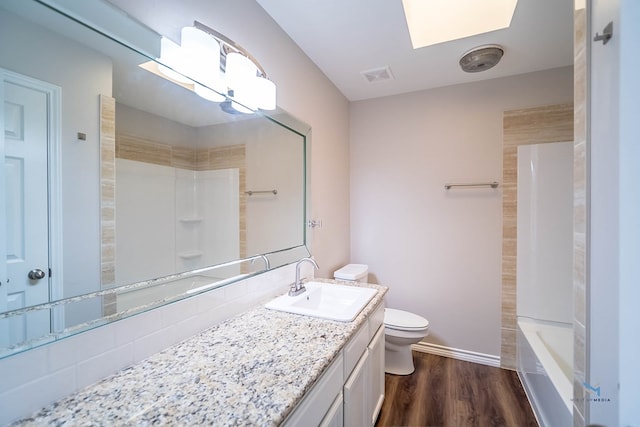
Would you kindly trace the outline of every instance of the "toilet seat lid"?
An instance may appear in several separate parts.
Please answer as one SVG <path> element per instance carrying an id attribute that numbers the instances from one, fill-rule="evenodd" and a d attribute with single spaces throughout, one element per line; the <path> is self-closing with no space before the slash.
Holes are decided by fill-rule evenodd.
<path id="1" fill-rule="evenodd" d="M 384 325 L 393 329 L 414 330 L 419 330 L 428 328 L 429 324 L 428 320 L 416 314 L 396 309 L 385 308 Z"/>

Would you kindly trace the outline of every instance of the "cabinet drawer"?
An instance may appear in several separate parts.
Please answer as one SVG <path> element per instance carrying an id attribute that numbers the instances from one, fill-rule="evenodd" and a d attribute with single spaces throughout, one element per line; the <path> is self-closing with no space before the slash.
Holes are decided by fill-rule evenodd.
<path id="1" fill-rule="evenodd" d="M 373 339 L 379 328 L 384 323 L 385 305 L 384 298 L 376 309 L 372 312 L 368 320 L 369 330 L 369 340 Z"/>
<path id="2" fill-rule="evenodd" d="M 360 327 L 358 331 L 353 335 L 344 349 L 344 377 L 348 378 L 356 364 L 366 349 L 370 340 L 369 335 L 368 321 L 365 321 Z"/>
<path id="3" fill-rule="evenodd" d="M 343 357 L 341 352 L 322 375 L 320 379 L 306 395 L 304 399 L 298 404 L 292 413 L 288 416 L 283 425 L 288 426 L 313 425 L 319 425 L 332 406 L 337 396 L 341 393 L 344 382 L 343 371 Z"/>

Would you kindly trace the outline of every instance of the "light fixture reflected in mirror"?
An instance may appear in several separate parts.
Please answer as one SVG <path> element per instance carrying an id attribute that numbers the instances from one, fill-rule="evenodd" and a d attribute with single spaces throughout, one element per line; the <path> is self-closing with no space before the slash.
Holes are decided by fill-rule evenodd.
<path id="1" fill-rule="evenodd" d="M 159 65 L 158 70 L 163 74 L 171 79 L 180 83 L 187 84 L 192 81 L 184 75 L 185 69 L 180 70 L 182 66 L 185 62 L 182 57 L 182 52 L 179 45 L 175 43 L 166 37 L 162 37 L 161 42 L 161 57 L 159 58 L 159 62 L 166 65 Z"/>
<path id="2" fill-rule="evenodd" d="M 218 103 L 224 102 L 227 98 L 219 92 L 208 88 L 212 86 L 210 85 L 205 86 L 195 82 L 193 90 L 196 94 L 201 97 L 207 100 Z"/>
<path id="3" fill-rule="evenodd" d="M 232 100 L 231 107 L 239 111 L 245 113 L 250 113 L 254 111 L 258 108 L 258 94 L 256 90 L 257 85 L 255 83 L 259 77 L 257 78 L 258 68 L 252 60 L 238 52 L 229 52 L 226 57 L 226 63 L 225 74 L 227 77 L 227 84 L 230 91 L 229 95 Z"/>
<path id="4" fill-rule="evenodd" d="M 268 79 L 261 65 L 245 50 L 223 35 L 196 21 L 193 27 L 184 27 L 181 32 L 181 45 L 177 44 L 163 36 L 161 42 L 161 54 L 156 67 L 151 64 L 141 64 L 143 68 L 153 72 L 157 71 L 166 78 L 191 90 L 204 99 L 221 104 L 223 111 L 253 114 L 257 109 L 270 110 L 276 109 L 276 85 Z"/>

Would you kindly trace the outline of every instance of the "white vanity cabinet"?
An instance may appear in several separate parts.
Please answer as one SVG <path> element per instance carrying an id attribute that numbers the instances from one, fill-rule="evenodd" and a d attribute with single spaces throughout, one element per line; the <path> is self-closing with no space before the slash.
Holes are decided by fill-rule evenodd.
<path id="1" fill-rule="evenodd" d="M 384 369 L 385 363 L 385 344 L 384 325 L 381 325 L 368 346 L 368 365 L 367 388 L 369 395 L 367 400 L 369 405 L 367 409 L 367 413 L 370 417 L 371 425 L 374 425 L 383 404 L 385 395 L 385 373 Z"/>
<path id="2" fill-rule="evenodd" d="M 331 407 L 320 424 L 320 427 L 344 427 L 344 405 L 343 394 L 341 391 L 334 401 L 333 405 Z"/>
<path id="3" fill-rule="evenodd" d="M 368 402 L 367 378 L 368 370 L 368 364 L 369 358 L 368 351 L 365 351 L 352 372 L 344 386 L 344 426 L 367 426 L 372 424 L 367 422 Z"/>
<path id="4" fill-rule="evenodd" d="M 323 424 L 326 419 L 326 425 L 342 426 L 342 418 L 338 424 L 331 423 L 331 410 L 334 408 L 337 398 L 342 396 L 342 388 L 344 383 L 343 370 L 343 357 L 341 352 L 318 380 L 311 390 L 307 393 L 303 399 L 296 407 L 292 413 L 288 416 L 283 425 L 292 427 L 305 426 L 317 426 Z M 341 408 L 333 410 L 341 413 Z"/>
<path id="5" fill-rule="evenodd" d="M 369 318 L 367 327 L 361 328 L 344 349 L 345 373 L 346 382 L 344 388 L 344 426 L 374 426 L 384 399 L 384 305 L 382 304 L 372 314 Z M 360 356 L 353 368 L 348 364 L 355 354 Z M 362 340 L 360 334 L 364 335 L 367 340 Z"/>
<path id="6" fill-rule="evenodd" d="M 373 312 L 353 335 L 332 363 L 285 421 L 284 426 L 317 426 L 347 427 L 374 426 L 384 398 L 384 301 Z"/>

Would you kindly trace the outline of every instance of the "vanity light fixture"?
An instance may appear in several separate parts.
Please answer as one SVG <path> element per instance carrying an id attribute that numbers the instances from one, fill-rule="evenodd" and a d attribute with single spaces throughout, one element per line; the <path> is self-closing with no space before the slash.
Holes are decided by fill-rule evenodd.
<path id="1" fill-rule="evenodd" d="M 190 89 L 203 98 L 213 102 L 221 103 L 221 107 L 225 112 L 252 114 L 258 109 L 271 110 L 276 109 L 276 85 L 267 76 L 259 62 L 244 49 L 223 35 L 195 20 L 193 27 L 184 27 L 181 32 L 181 45 L 177 44 L 165 37 L 161 38 L 161 53 L 157 70 L 166 77 Z"/>

